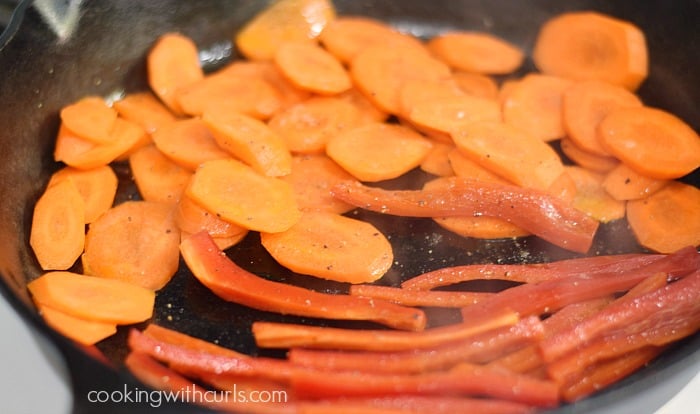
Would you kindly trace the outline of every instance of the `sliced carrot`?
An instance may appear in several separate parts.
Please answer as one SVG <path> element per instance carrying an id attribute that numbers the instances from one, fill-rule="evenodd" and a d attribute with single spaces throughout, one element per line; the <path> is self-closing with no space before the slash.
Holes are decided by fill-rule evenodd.
<path id="1" fill-rule="evenodd" d="M 177 270 L 179 265 L 178 247 L 180 240 L 179 229 L 175 223 L 172 204 L 159 203 L 146 201 L 127 201 L 111 209 L 91 224 L 87 232 L 84 252 L 82 262 L 85 273 L 104 279 L 109 279 L 137 285 L 150 290 L 157 290 L 165 286 Z"/>
<path id="2" fill-rule="evenodd" d="M 197 47 L 193 40 L 188 37 L 178 33 L 166 33 L 159 38 L 147 55 L 148 82 L 152 90 L 168 108 L 176 114 L 182 114 L 182 108 L 176 98 L 181 88 L 197 82 L 204 78 L 204 74 L 200 64 Z"/>
<path id="3" fill-rule="evenodd" d="M 621 86 L 599 81 L 584 81 L 576 83 L 564 92 L 563 101 L 563 116 L 564 126 L 568 136 L 580 149 L 601 156 L 610 156 L 609 152 L 600 144 L 597 134 L 597 126 L 607 115 L 615 109 L 629 107 L 639 107 L 643 105 L 640 99 L 633 93 Z"/>
<path id="4" fill-rule="evenodd" d="M 447 31 L 431 39 L 427 44 L 430 51 L 454 69 L 483 74 L 508 74 L 513 72 L 521 66 L 524 59 L 524 54 L 519 48 L 503 39 L 492 34 L 484 32 Z"/>
<path id="5" fill-rule="evenodd" d="M 307 99 L 311 96 L 310 92 L 297 87 L 284 77 L 280 71 L 272 61 L 257 61 L 235 60 L 222 70 L 233 76 L 264 80 L 277 91 L 280 101 L 280 106 L 279 110 L 283 110 L 295 104 Z"/>
<path id="6" fill-rule="evenodd" d="M 667 184 L 670 180 L 656 179 L 650 178 L 639 174 L 624 164 L 620 163 L 619 165 L 611 170 L 606 174 L 602 184 L 603 188 L 614 198 L 618 200 L 635 200 L 644 198 L 653 194 Z"/>
<path id="7" fill-rule="evenodd" d="M 69 129 L 81 138 L 97 144 L 104 144 L 109 142 L 111 137 L 111 131 L 117 118 L 117 114 L 116 110 L 110 107 L 103 98 L 95 96 L 88 96 L 62 108 L 60 112 L 61 121 Z"/>
<path id="8" fill-rule="evenodd" d="M 452 414 L 460 412 L 470 412 L 484 414 L 527 414 L 532 412 L 532 407 L 525 404 L 493 398 L 436 396 L 404 395 L 397 396 L 358 398 L 345 398 L 338 400 L 326 400 L 313 403 L 300 402 L 300 407 L 302 414 L 326 414 L 331 410 L 338 414 L 351 414 L 360 412 L 370 414 L 400 414 L 415 413 Z"/>
<path id="9" fill-rule="evenodd" d="M 314 155 L 298 155 L 293 157 L 291 174 L 280 178 L 291 185 L 298 205 L 301 210 L 311 210 L 331 212 L 341 214 L 354 209 L 354 206 L 341 201 L 332 196 L 331 189 L 337 183 L 354 178 L 326 155 L 318 154 Z"/>
<path id="10" fill-rule="evenodd" d="M 424 217 L 439 217 L 477 215 L 496 217 L 506 220 L 554 244 L 573 251 L 586 252 L 590 248 L 599 223 L 561 200 L 542 191 L 514 186 L 483 182 L 455 177 L 448 177 L 453 180 L 450 187 L 431 190 L 387 190 L 367 186 L 357 182 L 344 183 L 335 187 L 333 191 L 334 196 L 362 208 L 372 211 L 401 216 Z"/>
<path id="11" fill-rule="evenodd" d="M 598 127 L 598 136 L 604 148 L 631 168 L 641 174 L 652 178 L 665 179 L 678 178 L 700 167 L 700 137 L 689 125 L 671 113 L 659 109 L 647 107 L 621 108 L 612 112 L 602 120 Z"/>
<path id="12" fill-rule="evenodd" d="M 331 137 L 361 124 L 361 114 L 356 106 L 344 99 L 336 97 L 327 97 L 317 96 L 296 104 L 274 115 L 268 122 L 268 126 L 280 136 L 285 142 L 290 151 L 294 153 L 317 153 L 324 152 L 326 144 Z"/>
<path id="13" fill-rule="evenodd" d="M 389 118 L 389 114 L 385 111 L 381 109 L 356 88 L 351 89 L 338 95 L 336 97 L 346 100 L 358 109 L 360 113 L 360 117 L 363 122 L 381 122 L 385 121 Z"/>
<path id="14" fill-rule="evenodd" d="M 527 132 L 544 141 L 551 141 L 562 137 L 566 134 L 562 118 L 562 100 L 564 92 L 574 83 L 570 80 L 554 76 L 532 73 L 527 75 L 512 86 L 503 100 L 503 118 L 505 122 Z"/>
<path id="15" fill-rule="evenodd" d="M 126 154 L 133 147 L 147 136 L 146 132 L 136 124 L 122 119 L 118 117 L 110 134 L 110 142 L 103 144 L 95 144 L 79 137 L 63 125 L 59 128 L 54 155 L 54 159 L 76 168 L 83 169 L 90 169 L 106 165 Z"/>
<path id="16" fill-rule="evenodd" d="M 444 291 L 422 291 L 406 289 L 388 286 L 365 284 L 359 284 L 350 286 L 350 294 L 352 295 L 380 299 L 407 306 L 436 307 L 463 307 L 474 304 L 493 294 L 489 292 Z"/>
<path id="17" fill-rule="evenodd" d="M 670 253 L 688 245 L 693 246 L 700 246 L 700 211 L 698 207 L 700 203 L 700 189 L 688 184 L 677 182 L 670 182 L 662 188 L 646 198 L 628 201 L 626 210 L 628 222 L 640 244 L 652 250 L 664 253 Z"/>
<path id="18" fill-rule="evenodd" d="M 180 248 L 183 258 L 196 278 L 222 299 L 258 309 L 288 314 L 329 319 L 374 321 L 397 329 L 420 330 L 425 327 L 425 314 L 420 310 L 377 300 L 373 300 L 346 295 L 322 293 L 281 282 L 277 282 L 259 277 L 239 267 L 217 248 L 209 235 L 205 232 L 200 232 L 182 241 Z"/>
<path id="19" fill-rule="evenodd" d="M 461 96 L 465 95 L 453 78 L 446 78 L 444 79 L 414 79 L 406 81 L 401 85 L 399 93 L 400 115 L 406 118 L 410 115 L 414 107 L 422 102 L 430 100 L 448 99 L 457 96 Z"/>
<path id="20" fill-rule="evenodd" d="M 566 138 L 562 138 L 560 141 L 560 146 L 562 153 L 577 165 L 592 171 L 600 173 L 604 173 L 611 170 L 620 165 L 620 163 L 618 159 L 614 157 L 592 153 L 579 147 L 572 139 Z"/>
<path id="21" fill-rule="evenodd" d="M 181 198 L 185 188 L 190 179 L 192 172 L 175 163 L 167 157 L 153 144 L 140 149 L 130 156 L 129 163 L 133 177 L 142 198 L 147 201 L 175 204 Z"/>
<path id="22" fill-rule="evenodd" d="M 175 121 L 152 134 L 154 144 L 164 155 L 183 168 L 193 171 L 203 162 L 216 159 L 228 158 L 232 156 L 218 145 L 207 125 L 200 118 L 190 118 Z"/>
<path id="23" fill-rule="evenodd" d="M 611 197 L 602 186 L 603 175 L 578 166 L 566 166 L 566 172 L 573 180 L 576 187 L 576 191 L 572 205 L 576 208 L 587 213 L 590 216 L 604 223 L 623 218 L 625 215 L 625 203 Z"/>
<path id="24" fill-rule="evenodd" d="M 392 265 L 393 259 L 392 247 L 384 235 L 370 223 L 333 213 L 308 211 L 304 213 L 299 221 L 286 231 L 277 233 L 261 233 L 261 243 L 276 261 L 294 272 L 346 283 L 367 283 L 375 281 L 382 277 Z"/>
<path id="25" fill-rule="evenodd" d="M 261 11 L 250 20 L 243 27 L 235 36 L 234 40 L 236 46 L 243 56 L 252 60 L 271 60 L 279 44 L 285 41 L 310 41 L 318 37 L 323 30 L 335 17 L 336 12 L 333 3 L 327 0 L 279 0 Z"/>
<path id="26" fill-rule="evenodd" d="M 369 46 L 378 44 L 382 45 L 389 51 L 395 44 L 399 47 L 414 47 L 419 50 L 424 50 L 424 46 L 417 38 L 399 31 L 382 21 L 363 16 L 340 16 L 328 24 L 321 33 L 319 39 L 322 45 L 340 60 L 345 63 L 350 63 L 355 56 Z"/>
<path id="27" fill-rule="evenodd" d="M 432 80 L 441 80 L 450 76 L 450 70 L 448 66 L 428 54 L 424 51 L 413 46 L 399 45 L 397 44 L 388 49 L 379 45 L 368 47 L 354 57 L 350 65 L 350 73 L 357 88 L 371 101 L 384 111 L 394 114 L 400 114 L 401 109 L 399 100 L 400 89 L 404 82 L 415 79 Z"/>
<path id="28" fill-rule="evenodd" d="M 87 170 L 82 170 L 67 166 L 54 173 L 51 177 L 48 186 L 50 186 L 62 180 L 70 180 L 74 183 L 84 202 L 85 208 L 85 223 L 90 223 L 111 207 L 114 202 L 117 190 L 118 183 L 118 179 L 113 169 L 109 166 L 102 166 Z"/>
<path id="29" fill-rule="evenodd" d="M 497 83 L 492 77 L 482 74 L 458 71 L 452 75 L 459 88 L 467 94 L 483 98 L 498 100 L 499 98 L 499 88 Z"/>
<path id="30" fill-rule="evenodd" d="M 497 175 L 493 172 L 477 163 L 467 156 L 455 146 L 448 155 L 448 158 L 451 166 L 457 176 L 467 178 L 484 181 L 506 184 L 513 184 L 513 183 L 504 178 Z"/>
<path id="31" fill-rule="evenodd" d="M 104 322 L 79 318 L 38 303 L 37 307 L 43 319 L 49 326 L 65 336 L 83 345 L 92 345 L 116 333 L 117 327 L 116 323 Z"/>
<path id="32" fill-rule="evenodd" d="M 341 62 L 319 45 L 314 43 L 304 42 L 292 42 L 288 41 L 282 43 L 278 46 L 274 56 L 274 63 L 289 80 L 299 88 L 318 94 L 331 95 L 344 92 L 352 88 L 352 82 Z"/>
<path id="33" fill-rule="evenodd" d="M 65 270 L 70 268 L 81 255 L 85 242 L 85 203 L 77 187 L 72 180 L 61 180 L 46 188 L 35 204 L 32 219 L 29 242 L 42 269 L 47 270 Z"/>
<path id="34" fill-rule="evenodd" d="M 431 142 L 416 132 L 404 126 L 385 123 L 372 123 L 352 129 L 331 138 L 328 142 L 326 148 L 327 155 L 355 177 L 362 181 L 379 181 L 397 177 L 420 165 L 432 148 Z"/>
<path id="35" fill-rule="evenodd" d="M 194 174 L 185 194 L 218 217 L 248 229 L 273 233 L 288 229 L 301 217 L 291 185 L 277 178 L 263 176 L 244 164 L 234 159 L 224 159 L 204 162 Z"/>
<path id="36" fill-rule="evenodd" d="M 139 125 L 150 134 L 167 125 L 176 120 L 176 116 L 166 107 L 150 92 L 139 92 L 135 93 L 130 93 L 113 103 L 113 106 L 121 117 Z"/>
<path id="37" fill-rule="evenodd" d="M 217 216 L 198 204 L 186 195 L 179 200 L 175 213 L 175 221 L 181 231 L 192 234 L 202 231 L 207 231 L 212 237 L 219 238 L 230 238 L 243 235 L 247 232 L 247 229 L 221 219 Z"/>
<path id="38" fill-rule="evenodd" d="M 179 89 L 175 98 L 184 113 L 194 116 L 199 116 L 208 111 L 214 109 L 240 112 L 259 119 L 266 119 L 280 109 L 283 103 L 281 94 L 269 81 L 261 76 L 255 77 L 238 74 L 239 70 L 229 67 L 210 74 L 201 80 Z"/>
<path id="39" fill-rule="evenodd" d="M 467 216 L 441 217 L 434 217 L 435 222 L 443 228 L 464 237 L 471 237 L 481 239 L 489 239 L 512 238 L 522 237 L 530 235 L 530 232 L 523 229 L 505 220 L 493 217 L 481 216 L 478 217 L 466 215 Z M 433 189 L 448 188 L 453 182 L 447 177 L 431 180 L 424 185 L 424 189 L 429 190 Z"/>
<path id="40" fill-rule="evenodd" d="M 155 293 L 148 289 L 129 283 L 117 280 L 93 277 L 65 271 L 55 271 L 46 273 L 28 283 L 27 287 L 36 302 L 74 317 L 88 320 L 119 324 L 131 324 L 145 321 L 152 316 L 155 297 Z"/>
<path id="41" fill-rule="evenodd" d="M 464 127 L 472 123 L 480 121 L 489 121 L 496 122 L 501 121 L 501 110 L 499 104 L 494 100 L 469 95 L 465 95 L 425 100 L 414 105 L 407 116 L 409 120 L 420 128 L 424 128 L 450 134 L 459 132 Z"/>
<path id="42" fill-rule="evenodd" d="M 377 351 L 404 351 L 431 348 L 452 343 L 469 338 L 473 338 L 480 334 L 499 328 L 515 325 L 518 321 L 517 315 L 507 309 L 502 311 L 483 315 L 461 323 L 432 328 L 417 332 L 388 330 L 350 329 L 259 321 L 253 323 L 253 333 L 257 346 L 265 348 L 282 348 L 303 347 L 323 349 Z M 362 299 L 357 296 L 353 299 Z"/>
<path id="43" fill-rule="evenodd" d="M 452 135 L 458 149 L 476 163 L 493 172 L 511 182 L 524 187 L 545 190 L 549 189 L 564 171 L 562 162 L 558 154 L 546 143 L 532 135 L 507 124 L 495 122 L 479 122 L 464 126 L 458 131 Z"/>
<path id="44" fill-rule="evenodd" d="M 449 156 L 455 149 L 454 145 L 442 142 L 436 141 L 432 142 L 432 148 L 431 150 L 420 165 L 421 170 L 436 176 L 451 176 L 456 174 L 452 166 Z"/>
<path id="45" fill-rule="evenodd" d="M 602 80 L 634 90 L 646 79 L 648 69 L 646 40 L 642 31 L 632 23 L 595 12 L 582 11 L 564 13 L 554 17 L 543 24 L 537 37 L 533 52 L 534 64 L 544 73 L 579 80 Z"/>
<path id="46" fill-rule="evenodd" d="M 228 111 L 222 108 L 205 111 L 202 119 L 209 129 L 220 147 L 231 154 L 249 165 L 258 172 L 267 176 L 283 176 L 291 173 L 291 154 L 282 138 L 263 122 L 244 114 Z"/>

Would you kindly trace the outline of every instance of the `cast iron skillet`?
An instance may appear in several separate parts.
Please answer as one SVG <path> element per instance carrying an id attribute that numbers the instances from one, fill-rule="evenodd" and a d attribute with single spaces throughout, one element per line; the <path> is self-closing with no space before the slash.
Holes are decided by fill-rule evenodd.
<path id="1" fill-rule="evenodd" d="M 97 0 L 84 3 L 76 30 L 68 38 L 56 38 L 28 2 L 21 3 L 6 33 L 0 39 L 0 67 L 4 71 L 0 86 L 0 224 L 0 268 L 2 292 L 33 328 L 50 339 L 65 357 L 70 373 L 75 399 L 74 412 L 150 412 L 148 404 L 90 404 L 85 397 L 89 390 L 146 389 L 119 365 L 126 352 L 125 329 L 98 346 L 112 363 L 100 363 L 47 327 L 35 311 L 24 286 L 41 273 L 28 245 L 28 231 L 33 205 L 51 173 L 59 167 L 52 159 L 53 142 L 58 125 L 58 110 L 66 104 L 88 94 L 108 96 L 147 88 L 143 57 L 157 36 L 167 31 L 180 31 L 194 39 L 202 50 L 211 51 L 203 57 L 209 70 L 236 56 L 230 45 L 231 34 L 267 2 L 219 0 L 196 1 L 156 0 L 134 2 Z M 383 19 L 417 35 L 428 37 L 444 29 L 455 28 L 492 31 L 530 51 L 539 25 L 548 17 L 566 10 L 599 10 L 637 23 L 647 33 L 651 59 L 651 75 L 639 92 L 647 104 L 673 111 L 698 130 L 700 126 L 699 92 L 700 74 L 696 69 L 700 39 L 695 24 L 700 18 L 700 2 L 695 0 L 677 1 L 538 0 L 532 1 L 485 0 L 335 0 L 340 14 L 363 14 Z M 371 221 L 392 237 L 397 263 L 382 281 L 389 284 L 437 267 L 464 263 L 495 262 L 507 263 L 538 262 L 566 258 L 574 255 L 534 238 L 511 241 L 479 241 L 455 237 L 427 220 L 396 219 L 359 211 L 358 216 Z M 318 322 L 255 311 L 221 301 L 196 282 L 183 266 L 171 283 L 158 294 L 154 322 L 252 354 L 276 355 L 256 350 L 248 329 L 253 319 Z M 698 370 L 700 334 L 682 341 L 642 371 L 601 393 L 574 405 L 558 408 L 557 413 L 590 412 L 653 412 L 676 393 Z M 254 233 L 241 244 L 228 252 L 231 257 L 258 274 L 320 290 L 342 292 L 346 286 L 321 282 L 283 270 L 260 248 Z M 608 254 L 641 251 L 623 220 L 603 227 L 590 254 Z M 415 187 L 427 178 L 418 172 L 400 180 L 383 184 L 389 187 Z M 164 403 L 165 412 L 203 412 L 199 407 Z M 120 187 L 119 200 L 137 197 L 135 188 L 125 179 Z M 430 311 L 435 324 L 453 322 L 455 314 Z M 683 179 L 698 185 L 698 173 Z M 126 179 L 129 173 L 124 165 L 116 169 Z M 503 285 L 481 284 L 481 289 L 497 289 Z M 522 71 L 533 69 L 530 62 Z"/>

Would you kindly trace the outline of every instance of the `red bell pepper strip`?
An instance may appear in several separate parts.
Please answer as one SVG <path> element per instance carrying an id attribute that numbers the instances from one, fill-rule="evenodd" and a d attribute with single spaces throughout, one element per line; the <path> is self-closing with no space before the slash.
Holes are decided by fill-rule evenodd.
<path id="1" fill-rule="evenodd" d="M 426 317 L 422 310 L 398 305 L 384 301 L 339 294 L 326 294 L 284 283 L 272 281 L 253 274 L 238 266 L 221 251 L 207 232 L 201 232 L 184 239 L 181 243 L 180 250 L 185 261 L 195 277 L 215 294 L 225 300 L 262 310 L 294 315 L 330 319 L 374 321 L 394 328 L 418 331 L 425 327 Z"/>
<path id="2" fill-rule="evenodd" d="M 359 284 L 350 286 L 350 295 L 378 299 L 407 306 L 436 307 L 445 307 L 458 308 L 477 303 L 482 300 L 493 295 L 494 293 L 484 292 L 442 291 L 420 291 L 394 287 L 368 284 Z"/>
<path id="3" fill-rule="evenodd" d="M 420 217 L 481 216 L 495 217 L 507 221 L 532 233 L 553 244 L 572 251 L 585 253 L 589 250 L 599 225 L 598 221 L 581 212 L 562 200 L 542 191 L 509 185 L 456 178 L 451 186 L 445 189 L 419 190 L 388 190 L 364 185 L 359 182 L 345 182 L 335 185 L 332 189 L 333 196 L 352 205 L 372 211 L 399 216 Z"/>

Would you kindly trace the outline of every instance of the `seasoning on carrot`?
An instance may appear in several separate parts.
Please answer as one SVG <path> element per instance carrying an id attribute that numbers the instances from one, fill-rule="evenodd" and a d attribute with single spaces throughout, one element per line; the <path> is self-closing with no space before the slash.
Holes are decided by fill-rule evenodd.
<path id="1" fill-rule="evenodd" d="M 618 200 L 634 200 L 644 198 L 649 196 L 665 186 L 670 180 L 649 178 L 636 172 L 621 162 L 614 168 L 606 173 L 605 177 L 602 183 L 603 188 L 614 198 Z"/>
<path id="2" fill-rule="evenodd" d="M 647 77 L 648 68 L 646 40 L 643 32 L 631 22 L 618 19 L 598 12 L 581 11 L 564 13 L 553 17 L 542 25 L 534 45 L 533 58 L 535 65 L 544 73 L 579 80 L 598 80 L 620 85 L 630 90 L 635 90 Z"/>
<path id="3" fill-rule="evenodd" d="M 85 203 L 77 187 L 72 180 L 61 180 L 46 188 L 35 204 L 33 213 L 29 239 L 30 245 L 42 269 L 47 270 L 67 270 L 76 262 L 83 250 L 85 242 Z"/>

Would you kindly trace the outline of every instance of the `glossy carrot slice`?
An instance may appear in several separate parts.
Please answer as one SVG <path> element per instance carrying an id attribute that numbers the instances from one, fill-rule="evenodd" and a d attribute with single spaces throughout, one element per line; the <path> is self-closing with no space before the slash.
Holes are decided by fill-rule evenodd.
<path id="1" fill-rule="evenodd" d="M 448 155 L 456 148 L 453 145 L 435 140 L 432 144 L 432 148 L 431 150 L 420 165 L 421 170 L 425 171 L 425 172 L 438 177 L 455 175 L 455 173 Z"/>
<path id="2" fill-rule="evenodd" d="M 621 164 L 617 158 L 607 155 L 600 155 L 589 152 L 580 147 L 569 138 L 562 138 L 560 141 L 560 147 L 563 154 L 577 165 L 592 171 L 603 173 L 607 172 L 615 168 Z"/>
<path id="3" fill-rule="evenodd" d="M 167 125 L 176 120 L 176 116 L 150 92 L 129 93 L 123 98 L 114 102 L 113 106 L 122 118 L 140 125 L 144 130 L 150 134 Z"/>
<path id="4" fill-rule="evenodd" d="M 65 167 L 53 174 L 50 179 L 48 187 L 62 180 L 71 180 L 75 185 L 85 204 L 85 223 L 91 223 L 113 205 L 117 191 L 118 179 L 113 169 L 109 166 L 102 166 L 91 169 L 82 170 L 71 167 Z"/>
<path id="5" fill-rule="evenodd" d="M 147 201 L 162 203 L 168 203 L 174 205 L 180 200 L 191 177 L 192 172 L 180 166 L 167 157 L 154 145 L 149 145 L 140 149 L 129 157 L 129 163 L 133 177 L 142 198 Z"/>
<path id="6" fill-rule="evenodd" d="M 83 345 L 92 345 L 116 333 L 117 327 L 116 323 L 104 322 L 79 318 L 38 303 L 37 307 L 44 321 L 51 327 L 63 335 Z"/>
<path id="7" fill-rule="evenodd" d="M 163 154 L 174 162 L 187 170 L 194 171 L 202 163 L 210 160 L 230 158 L 231 155 L 218 145 L 207 125 L 199 118 L 190 118 L 175 121 L 171 123 L 152 134 L 154 144 Z"/>
<path id="8" fill-rule="evenodd" d="M 320 94 L 331 95 L 344 92 L 352 88 L 352 82 L 348 73 L 341 63 L 331 54 L 317 44 L 306 42 L 284 42 L 278 46 L 274 56 L 274 61 L 281 72 L 295 85 L 301 89 Z"/>
<path id="9" fill-rule="evenodd" d="M 425 325 L 425 316 L 422 311 L 385 302 L 346 295 L 325 294 L 279 282 L 264 279 L 242 269 L 229 259 L 218 249 L 209 235 L 204 231 L 183 240 L 180 247 L 183 258 L 197 279 L 223 299 L 258 309 L 296 315 L 332 319 L 363 320 L 373 321 L 400 329 L 421 330 Z"/>
<path id="10" fill-rule="evenodd" d="M 97 144 L 104 144 L 109 142 L 111 137 L 111 131 L 117 118 L 117 114 L 116 110 L 110 107 L 103 98 L 95 96 L 89 96 L 80 99 L 77 101 L 62 108 L 60 112 L 61 123 L 81 138 Z"/>
<path id="11" fill-rule="evenodd" d="M 457 71 L 453 73 L 452 77 L 457 84 L 459 88 L 467 94 L 483 98 L 498 100 L 499 94 L 499 87 L 494 78 L 489 76 L 470 72 Z"/>
<path id="12" fill-rule="evenodd" d="M 391 191 L 368 187 L 357 182 L 340 184 L 334 188 L 334 196 L 359 207 L 387 214 L 418 217 L 433 217 L 481 215 L 504 219 L 554 244 L 573 251 L 586 252 L 590 247 L 598 226 L 598 222 L 558 199 L 543 192 L 511 186 L 455 178 L 453 184 L 450 188 L 433 191 L 427 190 L 403 190 Z"/>
<path id="13" fill-rule="evenodd" d="M 430 51 L 453 68 L 468 72 L 484 74 L 505 74 L 512 73 L 520 67 L 524 59 L 524 54 L 519 48 L 503 39 L 492 34 L 484 32 L 452 31 L 447 31 L 431 39 L 427 44 Z"/>
<path id="14" fill-rule="evenodd" d="M 603 188 L 614 198 L 618 200 L 635 200 L 642 199 L 651 195 L 668 184 L 669 180 L 655 179 L 641 175 L 624 164 L 621 163 L 614 168 L 606 173 L 602 183 Z"/>
<path id="15" fill-rule="evenodd" d="M 576 166 L 566 166 L 566 172 L 574 181 L 576 188 L 576 192 L 572 203 L 573 207 L 586 213 L 590 216 L 601 222 L 605 223 L 625 217 L 625 203 L 610 196 L 605 190 L 602 185 L 604 175 Z"/>

